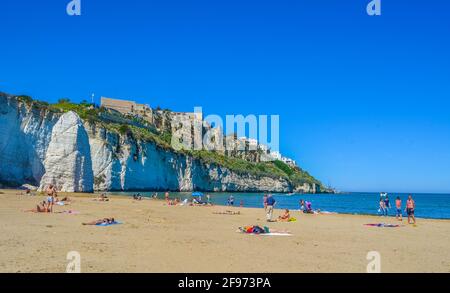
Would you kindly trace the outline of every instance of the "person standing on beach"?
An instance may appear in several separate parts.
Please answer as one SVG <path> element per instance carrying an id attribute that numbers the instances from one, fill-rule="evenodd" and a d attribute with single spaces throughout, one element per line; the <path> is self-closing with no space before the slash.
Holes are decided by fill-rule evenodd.
<path id="1" fill-rule="evenodd" d="M 381 214 L 381 216 L 384 216 L 385 214 L 385 202 L 383 198 L 381 196 L 379 203 L 379 211 Z"/>
<path id="2" fill-rule="evenodd" d="M 211 197 L 208 193 L 206 196 L 207 200 L 207 205 L 211 205 L 212 201 L 211 203 Z"/>
<path id="3" fill-rule="evenodd" d="M 168 204 L 169 202 L 169 192 L 166 192 L 165 195 L 165 200 Z"/>
<path id="4" fill-rule="evenodd" d="M 230 206 L 234 206 L 234 197 L 235 196 L 231 195 L 230 196 L 228 199 L 228 205 Z"/>
<path id="5" fill-rule="evenodd" d="M 415 211 L 415 202 L 412 198 L 412 195 L 409 195 L 408 198 L 406 205 L 406 209 L 408 217 L 408 224 L 411 224 L 411 219 L 413 220 L 413 224 L 416 224 L 416 221 L 414 213 Z"/>
<path id="6" fill-rule="evenodd" d="M 386 194 L 384 201 L 385 210 L 383 211 L 385 211 L 384 215 L 387 216 L 388 216 L 389 211 L 390 207 L 390 203 L 388 195 Z"/>
<path id="7" fill-rule="evenodd" d="M 55 202 L 55 196 L 57 196 L 56 188 L 55 186 L 51 184 L 47 189 L 47 204 L 48 212 L 53 212 L 53 206 Z"/>
<path id="8" fill-rule="evenodd" d="M 263 203 L 265 211 L 267 210 L 267 198 L 268 198 L 267 194 L 264 194 L 263 199 Z"/>
<path id="9" fill-rule="evenodd" d="M 399 196 L 397 196 L 395 204 L 396 204 L 396 219 L 400 221 L 402 221 L 402 202 Z"/>
<path id="10" fill-rule="evenodd" d="M 273 211 L 275 204 L 276 206 L 276 201 L 272 195 L 270 194 L 269 194 L 267 199 L 267 203 L 266 216 L 268 222 L 271 222 L 272 220 Z"/>

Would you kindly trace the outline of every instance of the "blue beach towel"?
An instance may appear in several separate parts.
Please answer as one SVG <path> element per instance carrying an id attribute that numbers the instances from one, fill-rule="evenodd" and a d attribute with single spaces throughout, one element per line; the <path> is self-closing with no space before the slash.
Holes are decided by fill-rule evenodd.
<path id="1" fill-rule="evenodd" d="M 104 223 L 96 224 L 96 226 L 100 226 L 105 227 L 109 226 L 123 224 L 120 222 L 114 221 L 116 222 L 108 223 Z"/>

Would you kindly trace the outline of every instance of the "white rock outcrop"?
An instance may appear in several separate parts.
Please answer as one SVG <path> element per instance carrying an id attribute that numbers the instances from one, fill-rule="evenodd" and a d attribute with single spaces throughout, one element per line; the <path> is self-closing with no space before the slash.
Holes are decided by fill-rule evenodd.
<path id="1" fill-rule="evenodd" d="M 68 112 L 61 116 L 53 128 L 50 142 L 46 154 L 44 162 L 45 173 L 40 183 L 40 190 L 51 184 L 55 186 L 59 190 L 67 192 L 92 192 L 94 188 L 94 178 L 93 174 L 89 140 L 87 133 L 79 116 L 73 112 Z"/>

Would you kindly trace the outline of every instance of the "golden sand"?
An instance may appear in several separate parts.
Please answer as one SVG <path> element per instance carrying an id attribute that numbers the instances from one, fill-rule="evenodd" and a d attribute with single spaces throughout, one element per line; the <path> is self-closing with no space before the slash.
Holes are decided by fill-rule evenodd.
<path id="1" fill-rule="evenodd" d="M 18 195 L 18 191 L 2 190 L 0 194 L 0 272 L 65 272 L 67 264 L 67 252 L 78 251 L 81 256 L 81 268 L 82 272 L 260 272 L 366 272 L 368 251 L 378 251 L 381 256 L 381 272 L 450 272 L 450 221 L 418 219 L 417 228 L 404 222 L 400 228 L 384 228 L 368 227 L 363 224 L 382 222 L 398 224 L 395 218 L 384 218 L 369 216 L 335 215 L 305 215 L 295 211 L 290 214 L 299 220 L 291 223 L 266 223 L 264 209 L 235 208 L 241 215 L 219 215 L 214 213 L 230 209 L 222 206 L 203 207 L 166 206 L 164 202 L 152 200 L 134 201 L 128 198 L 115 197 L 109 202 L 92 201 L 93 195 L 77 195 L 70 206 L 56 207 L 54 211 L 75 210 L 81 214 L 36 214 L 22 211 L 33 208 L 45 197 Z M 240 225 L 266 225 L 273 229 L 288 229 L 294 236 L 286 237 L 245 235 L 235 232 Z M 84 226 L 80 224 L 105 217 L 113 217 L 124 224 L 108 227 Z M 282 210 L 275 210 L 275 216 L 281 215 Z"/>

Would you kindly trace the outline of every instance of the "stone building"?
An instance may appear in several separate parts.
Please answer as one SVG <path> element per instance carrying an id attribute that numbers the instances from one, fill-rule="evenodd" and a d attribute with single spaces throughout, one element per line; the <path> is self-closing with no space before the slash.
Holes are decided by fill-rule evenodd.
<path id="1" fill-rule="evenodd" d="M 143 104 L 139 104 L 133 101 L 114 99 L 105 97 L 101 97 L 101 105 L 102 107 L 115 110 L 123 114 L 133 115 L 137 115 L 146 120 L 153 123 L 153 112 L 151 108 L 147 105 Z"/>

